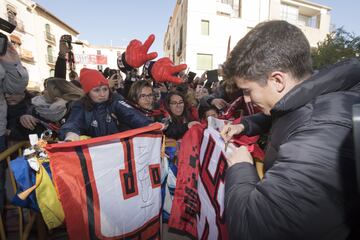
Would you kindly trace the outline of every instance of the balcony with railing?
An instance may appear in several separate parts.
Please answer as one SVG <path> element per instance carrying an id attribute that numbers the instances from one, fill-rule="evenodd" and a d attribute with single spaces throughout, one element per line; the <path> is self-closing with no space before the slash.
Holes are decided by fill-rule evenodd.
<path id="1" fill-rule="evenodd" d="M 289 22 L 295 25 L 301 29 L 307 38 L 311 46 L 315 46 L 318 42 L 323 40 L 326 35 L 326 28 L 322 23 L 321 18 L 326 16 L 321 15 L 321 11 L 303 7 L 298 7 L 290 6 L 282 3 L 281 19 Z"/>
<path id="2" fill-rule="evenodd" d="M 26 62 L 33 63 L 35 62 L 34 59 L 32 52 L 32 51 L 22 48 L 20 50 L 20 56 L 21 60 L 25 61 Z"/>
<path id="3" fill-rule="evenodd" d="M 44 31 L 46 32 L 44 32 L 45 36 L 45 40 L 50 43 L 54 45 L 56 44 L 55 36 L 49 32 Z"/>
<path id="4" fill-rule="evenodd" d="M 321 13 L 321 9 L 316 9 L 305 6 L 300 6 L 302 5 L 297 6 L 288 4 L 286 2 L 282 2 L 281 5 L 281 19 L 289 22 L 295 25 L 305 27 L 311 28 L 318 29 L 322 26 L 320 26 Z"/>

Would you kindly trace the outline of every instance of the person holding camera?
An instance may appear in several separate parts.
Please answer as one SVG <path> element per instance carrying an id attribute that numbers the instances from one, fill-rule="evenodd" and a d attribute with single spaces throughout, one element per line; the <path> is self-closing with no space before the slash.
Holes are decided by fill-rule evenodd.
<path id="1" fill-rule="evenodd" d="M 106 79 L 108 79 L 110 89 L 114 92 L 116 92 L 126 97 L 126 95 L 124 95 L 124 83 L 123 78 L 120 72 L 120 70 L 112 69 L 108 67 L 104 69 L 103 74 Z"/>
<path id="2" fill-rule="evenodd" d="M 79 77 L 75 70 L 74 60 L 74 56 L 72 50 L 72 39 L 71 35 L 62 35 L 60 39 L 59 46 L 59 52 L 58 57 L 55 64 L 55 71 L 54 76 L 55 78 L 59 78 L 66 79 L 66 67 L 67 61 L 70 62 L 70 68 L 69 79 L 71 83 L 80 88 L 81 88 L 81 85 L 79 81 Z"/>
<path id="3" fill-rule="evenodd" d="M 7 105 L 6 100 L 4 94 L 19 94 L 24 93 L 29 79 L 27 70 L 21 64 L 19 56 L 14 47 L 11 43 L 6 41 L 7 47 L 5 54 L 2 56 L 0 56 L 0 153 L 6 149 L 7 115 Z M 5 181 L 5 161 L 1 161 L 0 164 L 0 211 L 2 211 L 4 203 L 5 193 L 4 187 Z"/>
<path id="4" fill-rule="evenodd" d="M 71 36 L 69 35 L 62 35 L 59 42 L 59 52 L 57 60 L 56 60 L 54 77 L 66 79 L 66 67 L 67 55 L 71 50 Z"/>

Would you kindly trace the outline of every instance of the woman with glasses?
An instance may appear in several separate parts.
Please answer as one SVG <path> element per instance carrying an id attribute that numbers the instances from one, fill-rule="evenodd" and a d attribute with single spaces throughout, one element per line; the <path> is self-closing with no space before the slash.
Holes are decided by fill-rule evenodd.
<path id="1" fill-rule="evenodd" d="M 127 103 L 121 95 L 114 93 L 110 90 L 108 80 L 99 71 L 85 68 L 80 71 L 80 81 L 83 90 L 86 95 L 81 99 L 73 104 L 68 121 L 60 128 L 60 140 L 64 139 L 70 141 L 79 140 L 79 135 L 86 135 L 92 137 L 104 136 L 130 129 L 142 127 L 149 125 L 151 121 L 137 110 Z"/>
<path id="2" fill-rule="evenodd" d="M 149 81 L 144 80 L 140 80 L 135 82 L 134 82 L 131 87 L 128 94 L 128 99 L 141 110 L 145 111 L 146 112 L 150 111 L 153 109 L 154 99 L 154 95 L 152 86 Z"/>
<path id="3" fill-rule="evenodd" d="M 184 97 L 181 93 L 176 91 L 171 91 L 173 92 L 169 92 L 165 100 L 165 106 L 170 116 L 170 122 L 165 132 L 166 136 L 177 140 L 182 138 L 186 131 L 190 128 L 195 124 L 200 124 L 195 117 L 191 114 L 191 110 L 188 106 L 186 101 Z"/>
<path id="4" fill-rule="evenodd" d="M 136 108 L 152 121 L 156 121 L 159 122 L 164 118 L 165 112 L 164 110 L 160 108 L 158 109 L 154 109 L 155 99 L 155 95 L 153 89 L 153 88 L 150 82 L 145 80 L 141 80 L 134 82 L 131 87 L 128 94 L 128 99 L 134 106 Z"/>

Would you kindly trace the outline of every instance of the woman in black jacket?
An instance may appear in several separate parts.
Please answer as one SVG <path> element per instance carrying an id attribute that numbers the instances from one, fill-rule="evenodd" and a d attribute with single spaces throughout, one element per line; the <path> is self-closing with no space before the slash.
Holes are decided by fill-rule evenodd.
<path id="1" fill-rule="evenodd" d="M 188 107 L 187 103 L 184 97 L 181 93 L 176 91 L 171 91 L 173 92 L 169 92 L 165 100 L 165 107 L 168 112 L 170 116 L 170 123 L 165 131 L 165 135 L 170 138 L 176 139 L 177 140 L 182 138 L 186 131 L 190 128 L 195 124 L 201 124 L 197 120 L 193 115 L 191 111 Z"/>
<path id="2" fill-rule="evenodd" d="M 112 93 L 109 87 L 108 80 L 99 71 L 90 69 L 83 68 L 80 73 L 80 80 L 83 90 L 86 95 L 81 99 L 73 104 L 69 117 L 65 124 L 60 128 L 60 139 L 63 139 L 71 141 L 78 140 L 80 135 L 86 135 L 91 137 L 95 137 L 109 135 L 129 129 L 143 127 L 148 125 L 152 122 L 145 116 L 128 104 L 122 96 L 116 93 Z"/>

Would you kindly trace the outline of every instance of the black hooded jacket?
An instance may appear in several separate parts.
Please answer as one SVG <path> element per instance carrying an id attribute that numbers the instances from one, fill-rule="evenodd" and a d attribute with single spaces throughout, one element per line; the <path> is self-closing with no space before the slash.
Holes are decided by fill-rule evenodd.
<path id="1" fill-rule="evenodd" d="M 268 145 L 265 158 L 265 174 L 263 180 L 259 179 L 254 167 L 248 163 L 239 163 L 234 165 L 227 170 L 226 179 L 225 199 L 226 219 L 231 239 L 349 239 L 360 239 L 358 229 L 360 225 L 359 207 L 360 203 L 356 183 L 354 148 L 352 122 L 352 105 L 360 102 L 360 64 L 357 60 L 353 59 L 338 64 L 317 73 L 295 87 L 278 102 L 271 111 L 271 139 Z"/>

